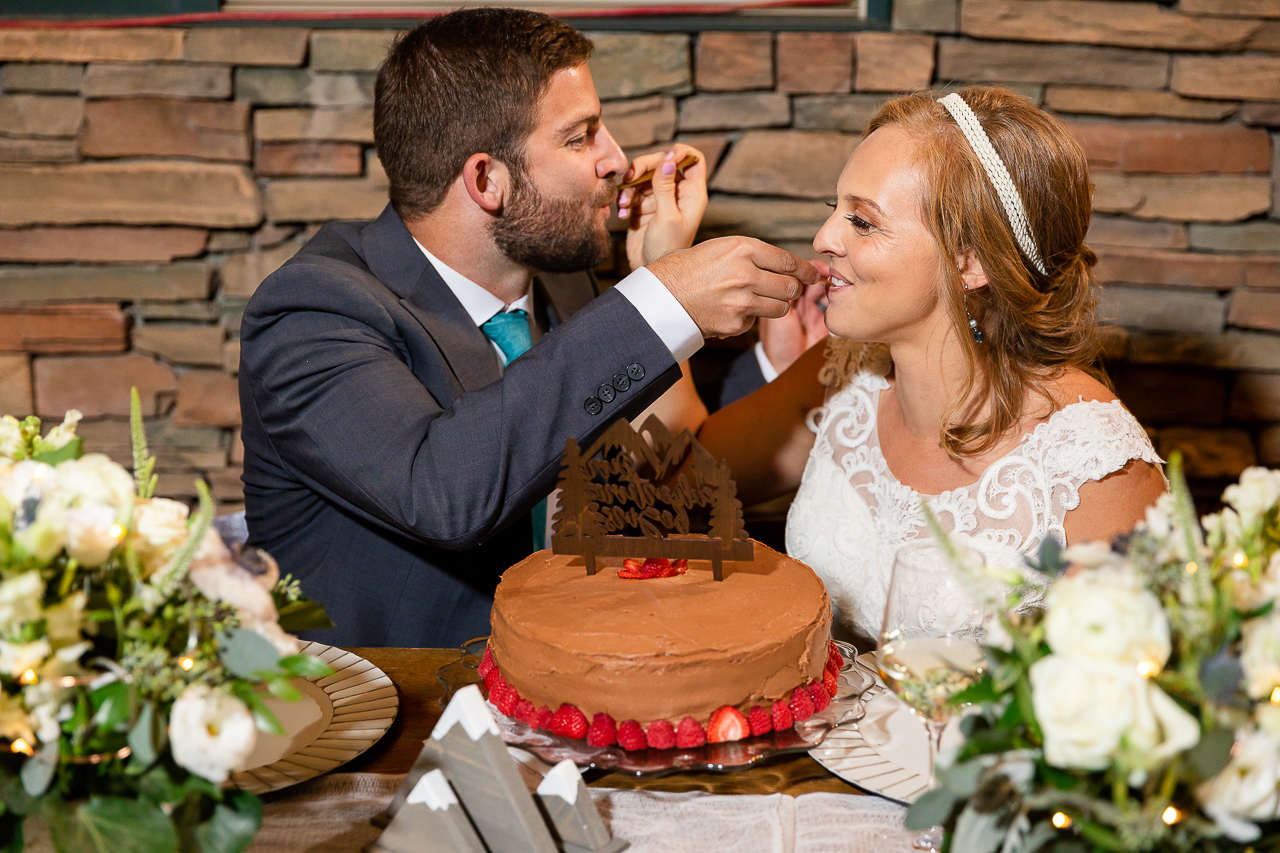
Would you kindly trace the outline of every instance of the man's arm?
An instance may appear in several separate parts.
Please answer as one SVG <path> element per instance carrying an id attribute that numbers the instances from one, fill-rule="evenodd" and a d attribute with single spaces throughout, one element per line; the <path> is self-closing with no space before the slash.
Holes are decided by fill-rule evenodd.
<path id="1" fill-rule="evenodd" d="M 362 288 L 338 281 L 326 266 L 295 262 L 283 268 L 246 313 L 242 342 L 242 380 L 278 463 L 297 479 L 336 504 L 382 526 L 441 547 L 462 549 L 476 545 L 529 509 L 552 487 L 567 438 L 587 444 L 613 419 L 640 411 L 679 376 L 678 366 L 664 344 L 622 294 L 605 294 L 507 366 L 503 379 L 476 391 L 462 391 L 439 352 L 409 353 L 391 315 L 397 305 L 378 302 Z M 606 403 L 597 389 L 627 375 L 626 389 Z M 426 386 L 407 363 L 414 357 L 432 360 Z"/>

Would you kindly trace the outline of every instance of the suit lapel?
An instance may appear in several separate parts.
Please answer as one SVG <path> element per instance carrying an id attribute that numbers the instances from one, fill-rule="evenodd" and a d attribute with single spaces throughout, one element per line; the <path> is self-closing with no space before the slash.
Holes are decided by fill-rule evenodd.
<path id="1" fill-rule="evenodd" d="M 400 302 L 433 340 L 460 385 L 467 391 L 474 391 L 499 379 L 500 371 L 497 358 L 489 342 L 419 248 L 396 212 L 389 204 L 379 218 L 365 227 L 362 233 L 367 262 L 372 272 L 401 298 Z"/>

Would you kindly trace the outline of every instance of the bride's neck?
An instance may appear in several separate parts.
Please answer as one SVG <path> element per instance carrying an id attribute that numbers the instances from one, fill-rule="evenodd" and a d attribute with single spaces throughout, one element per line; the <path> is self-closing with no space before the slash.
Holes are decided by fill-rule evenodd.
<path id="1" fill-rule="evenodd" d="M 916 344 L 890 345 L 890 354 L 893 364 L 891 391 L 901 419 L 901 427 L 914 439 L 936 442 L 954 395 L 964 386 L 966 369 L 962 346 L 967 345 L 948 333 L 940 345 L 937 341 Z M 952 422 L 973 423 L 985 417 L 989 406 L 985 373 L 980 358 L 975 366 L 974 386 L 965 404 L 951 414 Z"/>

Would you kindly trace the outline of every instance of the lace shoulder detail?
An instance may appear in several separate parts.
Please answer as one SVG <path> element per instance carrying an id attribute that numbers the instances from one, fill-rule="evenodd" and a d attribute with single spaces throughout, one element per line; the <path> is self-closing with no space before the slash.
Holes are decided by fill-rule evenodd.
<path id="1" fill-rule="evenodd" d="M 848 382 L 850 378 L 863 369 L 870 370 L 881 376 L 887 375 L 891 366 L 888 348 L 880 344 L 867 343 L 837 337 L 833 335 L 828 340 L 825 352 L 826 360 L 819 372 L 819 381 L 830 391 L 834 391 Z"/>
<path id="2" fill-rule="evenodd" d="M 1121 469 L 1132 460 L 1139 459 L 1154 465 L 1164 464 L 1141 425 L 1118 399 L 1108 402 L 1082 401 L 1063 407 L 1035 429 L 1024 441 L 1025 454 L 1037 460 L 1051 479 L 1073 481 L 1075 488 L 1086 482 L 1098 480 Z"/>

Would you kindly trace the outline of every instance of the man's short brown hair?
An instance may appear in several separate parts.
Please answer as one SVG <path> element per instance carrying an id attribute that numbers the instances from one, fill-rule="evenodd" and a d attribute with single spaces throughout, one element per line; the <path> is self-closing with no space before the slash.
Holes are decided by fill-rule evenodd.
<path id="1" fill-rule="evenodd" d="M 521 9 L 481 8 L 456 11 L 423 23 L 398 40 L 379 71 L 375 94 L 374 135 L 376 150 L 389 179 L 391 202 L 403 219 L 414 219 L 439 206 L 470 155 L 483 152 L 506 164 L 517 181 L 523 173 L 525 144 L 537 121 L 537 106 L 554 72 L 582 64 L 591 56 L 592 41 L 571 27 L 547 15 Z"/>

